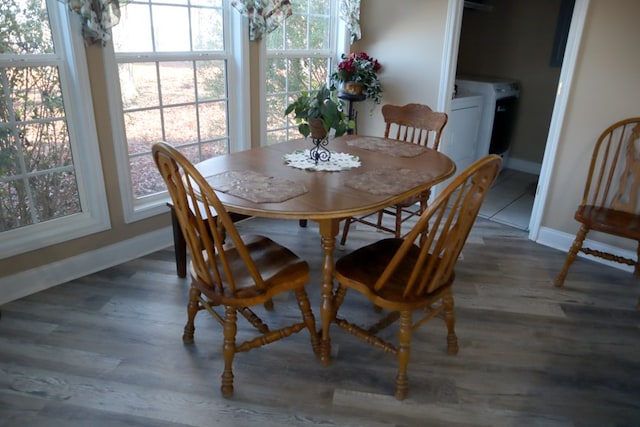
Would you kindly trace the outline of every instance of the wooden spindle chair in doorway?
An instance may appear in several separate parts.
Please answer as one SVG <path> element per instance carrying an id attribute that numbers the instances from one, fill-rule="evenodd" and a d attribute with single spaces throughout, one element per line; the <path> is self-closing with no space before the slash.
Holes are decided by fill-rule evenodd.
<path id="1" fill-rule="evenodd" d="M 563 267 L 555 280 L 555 286 L 559 287 L 563 286 L 570 267 L 580 252 L 608 260 L 633 266 L 635 275 L 640 277 L 640 120 L 640 116 L 616 122 L 603 131 L 597 140 L 593 152 L 582 199 L 573 217 L 580 223 L 580 228 L 568 253 Z M 585 246 L 586 236 L 591 230 L 637 241 L 635 259 L 614 254 L 604 251 L 593 249 Z M 636 308 L 640 310 L 640 297 Z"/>

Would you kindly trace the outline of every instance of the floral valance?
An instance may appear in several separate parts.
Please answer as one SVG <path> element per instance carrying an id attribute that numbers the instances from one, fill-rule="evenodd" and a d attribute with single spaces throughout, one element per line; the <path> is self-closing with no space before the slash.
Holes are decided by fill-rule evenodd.
<path id="1" fill-rule="evenodd" d="M 360 0 L 341 0 L 340 9 L 340 16 L 343 21 L 345 21 L 348 32 L 349 31 L 351 44 L 353 43 L 361 38 L 360 17 Z"/>
<path id="2" fill-rule="evenodd" d="M 278 28 L 285 19 L 292 15 L 292 8 L 290 0 L 232 0 L 231 5 L 237 9 L 240 13 L 248 18 L 249 22 L 249 34 L 251 42 L 259 40 L 266 34 Z"/>
<path id="3" fill-rule="evenodd" d="M 58 0 L 68 5 L 68 9 L 80 15 L 82 20 L 83 36 L 87 44 L 98 42 L 104 45 L 111 38 L 109 29 L 118 23 L 120 18 L 120 0 Z M 249 19 L 250 41 L 260 40 L 266 34 L 278 28 L 285 19 L 292 15 L 291 0 L 232 0 L 231 5 Z M 360 0 L 340 0 L 340 11 L 341 19 L 345 22 L 350 35 L 351 43 L 361 38 L 360 17 Z"/>
<path id="4" fill-rule="evenodd" d="M 99 42 L 103 45 L 111 38 L 110 34 L 108 30 L 119 22 L 120 16 L 120 9 L 119 0 L 58 0 L 68 5 L 70 10 L 80 15 L 82 22 L 82 30 L 84 39 L 87 44 L 91 44 Z"/>

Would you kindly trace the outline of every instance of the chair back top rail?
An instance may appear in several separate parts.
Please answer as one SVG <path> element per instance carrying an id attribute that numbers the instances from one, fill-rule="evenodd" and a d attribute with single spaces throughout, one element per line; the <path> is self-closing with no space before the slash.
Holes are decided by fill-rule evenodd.
<path id="1" fill-rule="evenodd" d="M 640 117 L 622 120 L 611 125 L 600 135 L 594 147 L 587 180 L 583 196 L 582 205 L 590 205 L 603 208 L 608 208 L 631 213 L 639 213 L 638 196 L 640 189 Z"/>
<path id="2" fill-rule="evenodd" d="M 402 106 L 387 104 L 382 107 L 382 113 L 385 123 L 385 138 L 391 138 L 407 142 L 411 142 L 432 148 L 437 150 L 439 146 L 442 131 L 448 120 L 447 114 L 442 112 L 434 112 L 429 106 L 421 104 L 412 103 Z"/>

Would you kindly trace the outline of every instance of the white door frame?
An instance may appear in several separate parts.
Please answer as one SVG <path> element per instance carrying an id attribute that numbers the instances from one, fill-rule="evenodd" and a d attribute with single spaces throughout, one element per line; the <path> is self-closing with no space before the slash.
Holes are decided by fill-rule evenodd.
<path id="1" fill-rule="evenodd" d="M 546 204 L 551 176 L 555 162 L 556 154 L 571 87 L 585 22 L 590 0 L 576 0 L 571 22 L 551 120 L 535 198 L 529 225 L 529 239 L 537 241 L 543 212 Z M 461 27 L 464 0 L 448 0 L 448 8 L 445 32 L 441 77 L 441 84 L 439 89 L 438 108 L 442 111 L 450 111 L 451 101 L 454 86 Z"/>

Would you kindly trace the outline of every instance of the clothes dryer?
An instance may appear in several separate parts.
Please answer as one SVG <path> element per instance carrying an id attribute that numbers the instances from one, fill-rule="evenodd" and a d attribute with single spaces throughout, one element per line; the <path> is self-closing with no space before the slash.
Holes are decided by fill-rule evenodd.
<path id="1" fill-rule="evenodd" d="M 473 77 L 459 76 L 456 80 L 456 88 L 457 96 L 466 96 L 479 95 L 483 97 L 483 109 L 478 138 L 477 150 L 475 154 L 477 160 L 488 154 L 497 154 L 503 157 L 503 168 L 506 162 L 511 146 L 513 135 L 513 131 L 517 117 L 518 98 L 520 94 L 519 83 L 515 80 L 486 77 Z"/>

